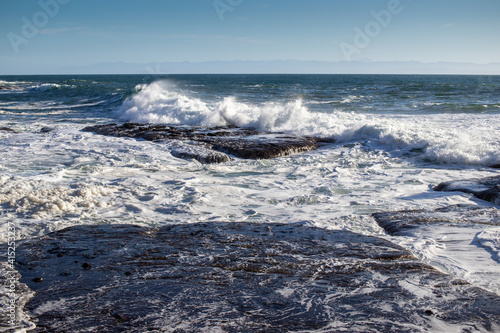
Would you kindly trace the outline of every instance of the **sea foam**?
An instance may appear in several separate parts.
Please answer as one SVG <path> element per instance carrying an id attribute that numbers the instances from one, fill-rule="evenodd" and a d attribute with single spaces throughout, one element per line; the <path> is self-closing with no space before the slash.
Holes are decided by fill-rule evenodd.
<path id="1" fill-rule="evenodd" d="M 5 205 L 17 214 L 25 215 L 36 219 L 49 218 L 71 214 L 77 214 L 81 216 L 86 216 L 91 213 L 96 208 L 101 208 L 106 206 L 107 202 L 101 199 L 112 192 L 109 188 L 97 185 L 91 186 L 81 184 L 73 187 L 63 186 L 53 186 L 40 180 L 27 180 L 17 177 L 0 176 L 0 204 Z"/>

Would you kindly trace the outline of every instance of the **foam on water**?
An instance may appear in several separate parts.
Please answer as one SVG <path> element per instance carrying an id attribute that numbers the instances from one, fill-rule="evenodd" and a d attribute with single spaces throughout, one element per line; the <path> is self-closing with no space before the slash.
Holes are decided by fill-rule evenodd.
<path id="1" fill-rule="evenodd" d="M 96 207 L 106 207 L 107 203 L 99 199 L 111 193 L 110 189 L 101 186 L 80 184 L 75 186 L 68 187 L 46 184 L 42 181 L 27 181 L 22 178 L 14 177 L 0 176 L 0 204 L 11 208 L 16 215 L 27 215 L 32 218 L 39 219 L 49 217 L 60 217 L 70 214 L 74 214 L 84 217 L 89 216 L 89 211 Z"/>
<path id="2" fill-rule="evenodd" d="M 500 121 L 492 121 L 491 116 L 474 114 L 446 115 L 448 114 L 415 115 L 364 114 L 332 110 L 328 113 L 310 111 L 302 99 L 287 101 L 274 101 L 257 104 L 239 101 L 236 97 L 230 96 L 214 102 L 205 102 L 200 99 L 191 97 L 168 82 L 161 81 L 137 87 L 138 92 L 125 101 L 115 115 L 122 120 L 145 123 L 160 123 L 208 126 L 222 126 L 233 125 L 241 127 L 250 127 L 265 131 L 280 131 L 300 134 L 333 137 L 339 142 L 361 141 L 373 147 L 382 147 L 394 152 L 404 153 L 421 151 L 423 158 L 433 162 L 451 164 L 491 165 L 500 163 L 500 141 L 495 133 L 500 129 Z"/>
<path id="3" fill-rule="evenodd" d="M 51 226 L 56 221 L 60 227 L 93 222 L 96 218 L 118 223 L 142 223 L 146 224 L 201 221 L 246 221 L 279 222 L 307 221 L 324 228 L 340 228 L 368 234 L 380 234 L 380 229 L 372 219 L 358 216 L 382 210 L 412 208 L 447 203 L 467 203 L 470 196 L 431 191 L 430 186 L 445 180 L 484 175 L 484 171 L 420 169 L 384 150 L 371 149 L 362 144 L 335 145 L 311 152 L 272 160 L 237 160 L 219 165 L 202 165 L 198 162 L 179 159 L 170 154 L 172 147 L 166 144 L 103 136 L 79 132 L 79 127 L 58 126 L 52 133 L 40 133 L 40 123 L 36 127 L 16 128 L 20 133 L 0 132 L 0 169 L 2 173 L 0 191 L 0 205 L 4 206 L 5 217 L 22 221 L 23 235 L 38 233 L 32 227 L 37 223 Z"/>
<path id="4" fill-rule="evenodd" d="M 476 236 L 476 238 L 480 245 L 490 251 L 493 259 L 500 263 L 500 228 L 491 228 L 483 231 Z"/>

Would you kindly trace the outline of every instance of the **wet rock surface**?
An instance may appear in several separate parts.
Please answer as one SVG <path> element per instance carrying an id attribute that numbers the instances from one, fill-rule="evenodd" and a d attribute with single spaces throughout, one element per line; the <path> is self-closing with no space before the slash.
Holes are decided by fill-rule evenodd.
<path id="1" fill-rule="evenodd" d="M 492 176 L 494 177 L 480 178 L 470 179 L 464 180 L 450 181 L 441 183 L 433 189 L 436 191 L 459 191 L 472 194 L 478 198 L 487 201 L 491 202 L 497 205 L 500 205 L 500 176 Z"/>
<path id="2" fill-rule="evenodd" d="M 91 126 L 83 129 L 83 131 L 118 137 L 129 137 L 151 141 L 157 141 L 180 142 L 192 146 L 190 154 L 179 154 L 174 156 L 185 158 L 193 158 L 203 163 L 219 163 L 228 161 L 230 157 L 224 154 L 229 154 L 239 158 L 252 159 L 268 159 L 317 149 L 320 144 L 333 143 L 333 139 L 329 139 L 310 137 L 304 137 L 281 133 L 266 133 L 253 130 L 234 127 L 216 127 L 212 128 L 184 126 L 145 125 L 130 123 L 120 125 L 112 124 Z M 198 159 L 198 154 L 193 152 L 200 149 L 205 151 Z M 207 158 L 206 151 L 213 151 L 212 156 Z"/>
<path id="3" fill-rule="evenodd" d="M 191 332 L 287 332 L 291 331 L 352 332 L 479 331 L 494 331 L 500 329 L 500 296 L 452 278 L 419 261 L 409 252 L 387 240 L 343 231 L 332 231 L 295 224 L 213 223 L 197 223 L 161 227 L 155 229 L 129 225 L 74 226 L 36 239 L 19 241 L 17 252 L 17 267 L 22 276 L 21 281 L 37 293 L 25 307 L 37 323 L 36 332 Z"/>
<path id="4" fill-rule="evenodd" d="M 460 204 L 431 210 L 424 209 L 416 210 L 406 210 L 402 211 L 374 213 L 372 215 L 380 226 L 390 235 L 406 235 L 413 229 L 425 226 L 438 224 L 469 225 L 481 225 L 486 227 L 493 226 L 500 226 L 500 212 L 497 208 L 491 207 L 486 207 L 464 204 Z"/>

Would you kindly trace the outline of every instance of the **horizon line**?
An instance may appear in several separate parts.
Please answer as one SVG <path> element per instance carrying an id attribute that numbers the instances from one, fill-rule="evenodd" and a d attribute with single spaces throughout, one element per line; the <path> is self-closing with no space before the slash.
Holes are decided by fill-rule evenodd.
<path id="1" fill-rule="evenodd" d="M 288 73 L 273 73 L 269 72 L 257 73 L 248 73 L 244 72 L 238 73 L 222 73 L 218 72 L 196 73 L 191 73 L 187 72 L 185 73 L 160 73 L 156 74 L 142 73 L 54 73 L 32 74 L 0 74 L 0 76 L 84 76 L 107 75 L 127 75 L 148 76 L 153 77 L 157 76 L 180 75 L 404 75 L 427 76 L 433 76 L 437 75 L 442 76 L 500 76 L 500 73 L 484 74 L 486 73 L 299 73 L 301 72 L 295 73 L 292 72 Z"/>

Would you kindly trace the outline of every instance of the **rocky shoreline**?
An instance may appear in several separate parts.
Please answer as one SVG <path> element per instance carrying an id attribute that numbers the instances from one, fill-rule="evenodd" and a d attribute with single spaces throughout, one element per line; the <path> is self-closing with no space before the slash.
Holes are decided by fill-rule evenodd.
<path id="1" fill-rule="evenodd" d="M 499 232 L 500 222 L 499 202 L 500 176 L 444 182 L 435 187 L 434 191 L 462 191 L 494 205 L 454 205 L 432 210 L 425 209 L 375 213 L 371 216 L 388 233 L 386 238 L 363 235 L 341 230 L 328 230 L 297 223 L 288 224 L 239 222 L 211 222 L 169 225 L 153 228 L 130 225 L 80 225 L 53 232 L 38 238 L 21 240 L 16 243 L 16 288 L 25 294 L 18 302 L 29 320 L 36 324 L 35 332 L 192 332 L 196 331 L 251 332 L 325 331 L 332 332 L 426 332 L 443 331 L 498 332 L 500 328 L 500 295 L 474 284 L 474 272 L 468 272 L 467 282 L 454 270 L 461 256 L 475 256 L 485 252 L 488 261 L 475 261 L 476 268 L 500 262 L 499 247 L 491 243 L 489 232 Z M 213 163 L 224 158 L 214 155 L 230 148 L 217 148 L 217 142 L 224 142 L 231 147 L 232 155 L 244 158 L 273 158 L 256 156 L 279 156 L 325 143 L 319 139 L 292 137 L 282 134 L 267 134 L 236 128 L 155 127 L 128 124 L 95 126 L 85 129 L 99 134 L 165 141 L 171 143 L 172 152 L 194 152 L 186 157 Z M 446 226 L 447 233 L 433 249 L 439 254 L 454 255 L 452 265 L 424 261 L 412 248 L 394 241 L 398 236 L 412 242 L 439 239 L 440 226 Z M 265 142 L 264 147 L 273 140 L 289 143 L 261 154 L 258 149 L 245 157 L 251 142 Z M 206 154 L 202 159 L 199 147 L 205 148 Z M 303 146 L 292 146 L 298 142 L 308 142 Z"/>

